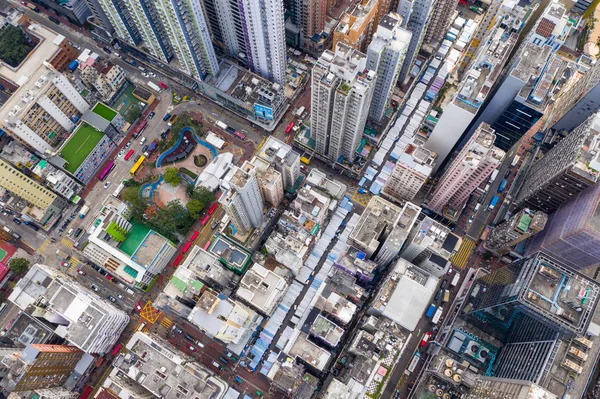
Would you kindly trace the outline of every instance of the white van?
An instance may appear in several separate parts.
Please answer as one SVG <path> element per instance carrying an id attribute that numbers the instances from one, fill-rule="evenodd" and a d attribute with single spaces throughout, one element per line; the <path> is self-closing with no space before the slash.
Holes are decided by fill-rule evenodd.
<path id="1" fill-rule="evenodd" d="M 68 232 L 67 235 L 69 237 L 73 234 L 74 230 L 72 227 Z"/>
<path id="2" fill-rule="evenodd" d="M 481 204 L 479 203 L 475 206 L 474 210 L 476 213 L 479 209 Z"/>
<path id="3" fill-rule="evenodd" d="M 143 146 L 146 141 L 146 137 L 142 137 L 142 139 L 140 141 L 140 145 Z"/>

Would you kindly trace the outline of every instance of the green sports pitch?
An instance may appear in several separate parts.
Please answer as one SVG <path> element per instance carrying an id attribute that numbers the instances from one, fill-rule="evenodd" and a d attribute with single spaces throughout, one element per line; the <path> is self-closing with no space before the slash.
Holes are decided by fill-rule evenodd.
<path id="1" fill-rule="evenodd" d="M 61 152 L 61 157 L 69 163 L 65 167 L 65 169 L 72 173 L 75 173 L 81 164 L 95 147 L 102 138 L 104 134 L 93 127 L 85 123 L 83 123 L 75 132 Z"/>

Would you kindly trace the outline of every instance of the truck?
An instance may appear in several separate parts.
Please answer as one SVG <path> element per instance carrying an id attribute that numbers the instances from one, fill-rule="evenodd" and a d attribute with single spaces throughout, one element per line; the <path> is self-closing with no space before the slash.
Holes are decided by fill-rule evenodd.
<path id="1" fill-rule="evenodd" d="M 505 178 L 500 184 L 497 191 L 499 192 L 497 193 L 502 193 L 504 190 L 506 186 L 507 182 L 507 181 Z"/>
<path id="2" fill-rule="evenodd" d="M 488 182 L 491 184 L 495 179 L 498 175 L 499 171 L 497 169 L 493 171 L 490 177 Z"/>
<path id="3" fill-rule="evenodd" d="M 149 157 L 157 147 L 158 141 L 159 140 L 154 140 L 149 146 L 145 153 L 144 152 L 144 156 Z"/>
<path id="4" fill-rule="evenodd" d="M 136 66 L 137 65 L 136 61 L 129 57 L 124 57 L 123 60 L 127 63 L 133 66 Z"/>
<path id="5" fill-rule="evenodd" d="M 431 322 L 434 324 L 434 325 L 438 323 L 440 319 L 443 312 L 443 310 L 440 306 L 440 308 L 438 308 L 433 317 Z"/>
<path id="6" fill-rule="evenodd" d="M 427 311 L 425 316 L 429 318 L 431 318 L 433 316 L 436 309 L 436 306 L 433 304 L 431 304 Z"/>
<path id="7" fill-rule="evenodd" d="M 31 3 L 26 3 L 26 6 L 30 9 L 35 12 L 39 12 L 39 8 L 33 4 Z"/>
<path id="8" fill-rule="evenodd" d="M 490 202 L 488 209 L 491 210 L 495 207 L 498 201 L 498 197 L 496 196 L 494 196 Z"/>
<path id="9" fill-rule="evenodd" d="M 295 114 L 298 118 L 304 113 L 305 109 L 305 108 L 306 107 L 302 106 L 299 108 L 298 109 Z"/>
<path id="10" fill-rule="evenodd" d="M 79 213 L 79 218 L 81 218 L 83 219 L 88 212 L 90 208 L 86 205 L 84 205 L 81 209 Z"/>
<path id="11" fill-rule="evenodd" d="M 451 287 L 455 287 L 458 283 L 460 279 L 460 273 L 456 273 L 453 278 L 450 284 Z"/>
<path id="12" fill-rule="evenodd" d="M 449 302 L 450 297 L 450 293 L 448 289 L 447 288 L 444 292 L 443 298 L 442 299 L 442 303 L 446 303 Z"/>
<path id="13" fill-rule="evenodd" d="M 520 156 L 518 155 L 516 155 L 513 160 L 511 164 L 512 167 L 513 165 L 513 167 L 517 165 L 520 159 Z"/>
<path id="14" fill-rule="evenodd" d="M 219 121 L 216 121 L 215 125 L 223 130 L 225 130 L 229 127 L 226 124 L 221 121 L 217 120 Z"/>
<path id="15" fill-rule="evenodd" d="M 147 84 L 147 86 L 158 93 L 162 92 L 162 90 L 159 86 L 154 83 L 150 81 L 148 81 Z"/>
<path id="16" fill-rule="evenodd" d="M 77 60 L 73 60 L 69 65 L 68 68 L 71 73 L 73 73 L 77 68 L 79 64 Z"/>

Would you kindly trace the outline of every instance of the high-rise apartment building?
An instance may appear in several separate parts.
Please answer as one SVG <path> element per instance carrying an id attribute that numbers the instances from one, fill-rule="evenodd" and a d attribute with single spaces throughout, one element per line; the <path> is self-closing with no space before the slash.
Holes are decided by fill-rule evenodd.
<path id="1" fill-rule="evenodd" d="M 527 207 L 548 213 L 557 209 L 562 204 L 570 200 L 587 188 L 597 183 L 600 173 L 599 143 L 600 131 L 600 113 L 591 116 L 554 146 L 545 156 L 532 165 L 519 192 L 514 201 L 516 207 Z"/>
<path id="2" fill-rule="evenodd" d="M 313 68 L 311 102 L 311 134 L 316 143 L 316 152 L 327 158 L 330 162 L 340 162 L 344 160 L 353 161 L 363 133 L 373 92 L 375 73 L 366 69 L 366 55 L 344 44 L 338 44 L 335 53 L 325 50 Z"/>
<path id="3" fill-rule="evenodd" d="M 259 157 L 254 157 L 250 162 L 255 168 L 258 181 L 264 202 L 276 208 L 284 198 L 284 188 L 282 176 L 281 174 L 273 165 Z"/>
<path id="4" fill-rule="evenodd" d="M 58 335 L 64 337 L 73 345 L 85 352 L 93 354 L 109 352 L 114 345 L 129 322 L 129 318 L 126 313 L 111 302 L 99 296 L 91 290 L 83 286 L 65 274 L 61 272 L 44 265 L 35 264 L 17 284 L 8 299 L 12 303 L 31 316 L 40 319 L 48 326 L 52 326 Z"/>
<path id="5" fill-rule="evenodd" d="M 290 9 L 292 21 L 301 30 L 301 42 L 303 43 L 308 40 L 311 40 L 314 35 L 323 32 L 328 10 L 327 8 L 328 0 L 292 0 Z"/>
<path id="6" fill-rule="evenodd" d="M 106 15 L 106 19 L 102 18 L 106 23 L 107 19 L 110 23 L 112 28 L 118 37 L 131 44 L 136 46 L 140 44 L 142 39 L 135 20 L 133 18 L 128 7 L 127 0 L 88 0 L 92 2 L 97 2 L 102 11 Z M 102 13 L 98 12 L 94 14 L 102 17 Z"/>
<path id="7" fill-rule="evenodd" d="M 423 185 L 431 175 L 436 158 L 436 154 L 424 148 L 420 139 L 417 137 L 411 139 L 403 135 L 399 140 L 400 143 L 405 144 L 405 149 L 396 162 L 394 168 L 383 189 L 383 195 L 388 196 L 400 201 L 412 201 Z"/>
<path id="8" fill-rule="evenodd" d="M 434 2 L 433 0 L 400 0 L 398 7 L 397 12 L 402 18 L 402 27 L 406 29 L 412 33 L 411 38 L 402 67 L 400 72 L 399 79 L 401 83 L 406 81 L 410 73 L 420 49 L 427 27 L 430 15 Z"/>
<path id="9" fill-rule="evenodd" d="M 481 124 L 477 130 L 444 173 L 436 187 L 429 202 L 428 207 L 435 212 L 441 213 L 447 206 L 451 209 L 460 210 L 465 202 L 474 190 L 485 181 L 500 164 L 504 157 L 505 153 L 494 146 L 495 135 L 493 130 L 486 124 Z"/>
<path id="10" fill-rule="evenodd" d="M 335 30 L 332 45 L 332 51 L 336 50 L 338 43 L 342 43 L 355 49 L 361 52 L 365 52 L 377 28 L 378 20 L 378 0 L 363 0 L 360 4 L 356 5 L 351 12 L 347 12 L 341 17 L 340 22 Z"/>
<path id="11" fill-rule="evenodd" d="M 381 121 L 385 111 L 388 106 L 398 79 L 399 74 L 411 36 L 411 33 L 401 27 L 401 17 L 397 14 L 391 13 L 385 16 L 381 20 L 373 38 L 367 49 L 366 56 L 367 54 L 366 67 L 370 70 L 376 72 L 376 81 L 373 90 L 373 94 L 369 111 L 369 117 L 376 121 Z"/>
<path id="12" fill-rule="evenodd" d="M 252 228 L 257 228 L 262 225 L 264 217 L 264 204 L 258 179 L 256 167 L 247 161 L 240 167 L 235 167 L 231 169 L 225 177 L 221 187 L 226 191 L 219 199 L 219 203 L 223 205 L 224 209 L 230 217 L 237 231 L 243 234 L 247 232 Z"/>
<path id="13" fill-rule="evenodd" d="M 75 346 L 42 344 L 30 344 L 20 352 L 16 352 L 6 356 L 1 361 L 2 365 L 8 368 L 8 376 L 2 379 L 0 383 L 3 389 L 9 392 L 15 392 L 28 391 L 41 388 L 50 388 L 62 386 L 67 380 L 85 353 Z"/>
<path id="14" fill-rule="evenodd" d="M 543 230 L 548 219 L 548 215 L 539 211 L 533 211 L 526 208 L 515 214 L 508 220 L 501 223 L 493 228 L 488 235 L 484 244 L 487 249 L 503 255 L 509 252 L 512 247 Z"/>
<path id="15" fill-rule="evenodd" d="M 523 329 L 512 329 L 517 313 L 537 321 L 564 336 L 582 335 L 586 332 L 596 308 L 600 291 L 600 285 L 591 279 L 578 273 L 554 258 L 542 252 L 538 252 L 516 261 L 476 280 L 475 285 L 480 285 L 481 289 L 476 293 L 471 295 L 472 313 L 477 313 L 477 316 L 499 330 L 510 331 L 514 334 L 522 334 Z M 512 342 L 527 341 L 513 338 Z"/>
<path id="16" fill-rule="evenodd" d="M 258 151 L 257 156 L 268 162 L 282 175 L 283 183 L 285 189 L 291 189 L 294 187 L 300 176 L 300 154 L 294 151 L 291 146 L 273 136 L 269 136 Z"/>
<path id="17" fill-rule="evenodd" d="M 43 226 L 50 226 L 60 215 L 62 211 L 68 204 L 68 200 L 57 194 L 49 188 L 45 187 L 35 180 L 26 175 L 6 161 L 0 158 L 0 187 L 6 190 L 14 196 L 24 199 L 29 205 L 22 209 L 21 214 L 35 221 Z"/>
<path id="18" fill-rule="evenodd" d="M 441 0 L 436 2 L 435 6 L 431 14 L 427 30 L 424 38 L 424 42 L 436 48 L 442 41 L 452 21 L 458 2 L 455 0 Z"/>
<path id="19" fill-rule="evenodd" d="M 547 253 L 576 270 L 600 266 L 600 185 L 596 184 L 588 188 L 560 206 L 556 211 L 551 214 L 544 230 L 534 237 L 526 252 L 530 253 L 541 251 Z"/>
<path id="20" fill-rule="evenodd" d="M 438 160 L 434 172 L 443 164 L 482 108 L 504 67 L 508 61 L 511 53 L 518 40 L 518 35 L 511 32 L 508 26 L 496 25 L 487 42 L 481 46 L 481 53 L 473 63 L 472 67 L 467 71 L 458 87 L 453 99 L 445 107 L 427 142 L 424 146 L 438 155 Z M 479 127 L 480 121 L 471 126 Z"/>

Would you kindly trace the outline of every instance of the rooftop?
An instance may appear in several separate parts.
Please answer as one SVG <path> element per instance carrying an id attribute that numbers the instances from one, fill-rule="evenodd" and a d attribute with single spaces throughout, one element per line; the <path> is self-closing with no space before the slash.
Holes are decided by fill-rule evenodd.
<path id="1" fill-rule="evenodd" d="M 370 200 L 357 225 L 350 234 L 350 239 L 368 248 L 373 241 L 378 241 L 383 234 L 389 232 L 398 222 L 402 213 L 402 209 L 390 202 L 378 196 L 374 196 Z"/>
<path id="2" fill-rule="evenodd" d="M 239 285 L 236 295 L 247 302 L 260 312 L 270 315 L 281 298 L 287 290 L 287 284 L 284 278 L 274 273 L 258 263 L 255 263 L 246 273 L 243 277 Z"/>
<path id="3" fill-rule="evenodd" d="M 308 340 L 308 336 L 304 333 L 298 330 L 294 330 L 295 337 L 291 338 L 285 351 L 290 356 L 300 358 L 307 364 L 315 368 L 320 371 L 323 371 L 328 363 L 331 356 L 330 352 L 323 349 Z"/>
<path id="4" fill-rule="evenodd" d="M 210 371 L 201 366 L 199 362 L 190 362 L 183 354 L 166 342 L 156 336 L 151 336 L 137 331 L 126 345 L 128 351 L 123 355 L 122 353 L 114 362 L 114 366 L 138 384 L 150 391 L 153 395 L 167 399 L 192 398 L 220 399 L 224 396 L 227 385 Z"/>
<path id="5" fill-rule="evenodd" d="M 208 251 L 210 253 L 216 255 L 225 266 L 231 270 L 239 274 L 243 273 L 246 268 L 249 264 L 251 259 L 251 254 L 246 249 L 231 241 L 225 237 L 220 235 L 217 235 Z"/>
<path id="6" fill-rule="evenodd" d="M 439 254 L 447 254 L 447 258 L 451 255 L 454 248 L 450 248 L 449 245 L 445 245 L 446 241 L 449 237 L 456 243 L 455 237 L 451 232 L 451 230 L 443 225 L 428 217 L 425 217 L 421 223 L 414 228 L 415 234 L 412 242 L 420 246 L 430 248 Z M 449 236 L 454 236 L 453 238 Z"/>

